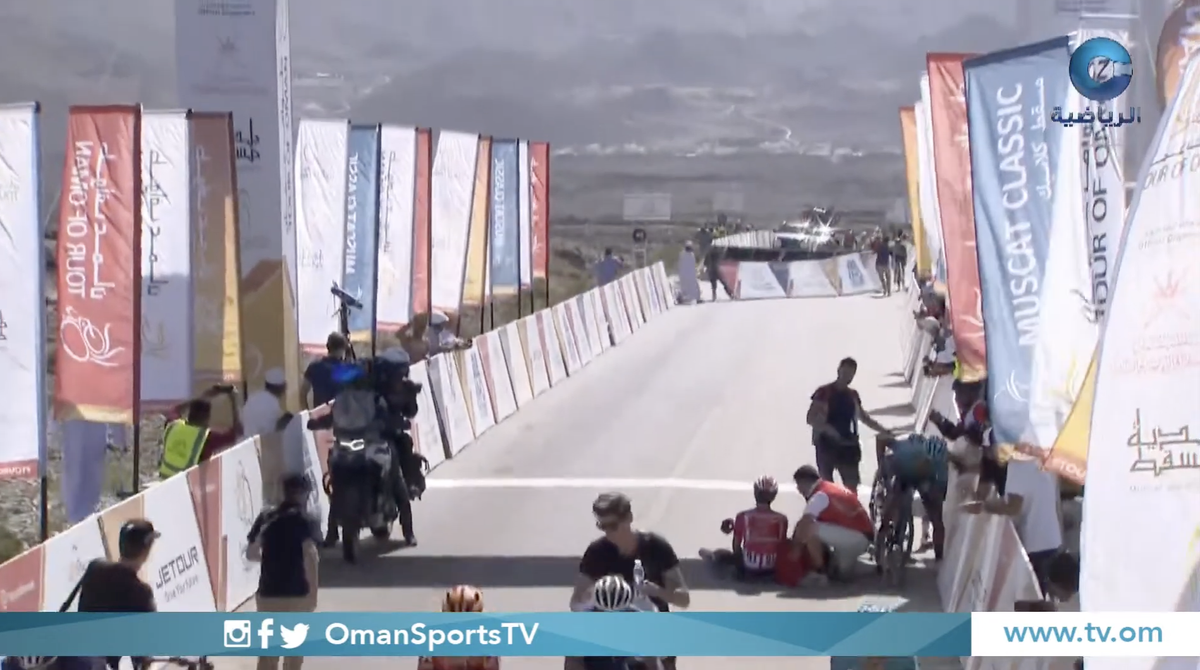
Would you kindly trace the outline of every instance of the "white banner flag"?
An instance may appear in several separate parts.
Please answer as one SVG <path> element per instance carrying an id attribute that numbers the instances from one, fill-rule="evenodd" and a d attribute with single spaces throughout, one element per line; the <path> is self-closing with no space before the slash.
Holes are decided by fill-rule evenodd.
<path id="1" fill-rule="evenodd" d="M 444 130 L 438 135 L 433 160 L 430 206 L 431 214 L 431 307 L 447 312 L 458 312 L 462 296 L 479 142 L 478 135 Z"/>
<path id="2" fill-rule="evenodd" d="M 1084 136 L 1090 133 L 1084 126 L 1064 126 L 1059 132 L 1060 147 L 1050 156 L 1057 156 L 1057 164 L 1051 185 L 1052 217 L 1048 251 L 1040 291 L 1040 319 L 1033 351 L 1029 405 L 1029 426 L 1021 438 L 1034 446 L 1046 450 L 1052 447 L 1080 392 L 1098 337 L 1098 330 L 1092 303 L 1091 242 L 1084 214 L 1085 205 L 1081 148 Z M 1046 105 L 1065 109 L 1082 109 L 1086 103 L 1073 87 L 1067 87 L 1067 99 L 1047 101 Z"/>
<path id="3" fill-rule="evenodd" d="M 300 121 L 298 129 L 295 180 L 298 201 L 297 218 L 298 291 L 297 320 L 300 345 L 306 352 L 319 354 L 324 352 L 328 336 L 339 329 L 337 298 L 331 294 L 331 286 L 342 283 L 345 253 L 347 171 L 349 124 L 346 120 L 304 120 Z"/>
<path id="4" fill-rule="evenodd" d="M 296 346 L 290 324 L 295 322 L 296 279 L 297 271 L 293 170 L 294 158 L 288 0 L 174 0 L 178 105 L 194 110 L 231 112 L 233 116 L 241 279 L 242 341 L 247 365 L 244 373 L 251 388 L 261 388 L 263 374 L 274 367 L 285 367 L 292 388 L 298 388 Z"/>
<path id="5" fill-rule="evenodd" d="M 1088 242 L 1091 267 L 1091 287 L 1090 292 L 1098 318 L 1103 318 L 1106 307 L 1126 212 L 1124 156 L 1129 133 L 1109 127 L 1097 120 L 1083 135 L 1084 185 L 1086 214 L 1090 238 Z M 1127 92 L 1108 102 L 1086 101 L 1094 108 L 1097 119 L 1104 114 L 1118 114 L 1127 109 L 1130 96 Z M 1080 42 L 1102 36 L 1122 44 L 1129 44 L 1129 35 L 1124 31 L 1085 29 L 1080 31 Z"/>
<path id="6" fill-rule="evenodd" d="M 930 104 L 930 88 L 928 75 L 923 73 L 920 84 L 922 99 L 916 106 L 916 118 L 918 141 L 918 157 L 920 180 L 920 203 L 927 244 L 933 264 L 933 273 L 935 278 L 942 282 L 947 280 L 944 242 L 937 191 L 937 177 L 932 126 L 932 110 Z"/>
<path id="7" fill-rule="evenodd" d="M 143 410 L 168 408 L 193 397 L 192 379 L 194 355 L 192 286 L 189 121 L 187 111 L 143 111 L 141 132 L 142 186 L 142 243 L 141 256 L 142 292 L 141 400 Z"/>
<path id="8" fill-rule="evenodd" d="M 38 207 L 38 109 L 34 103 L 0 108 L 0 376 L 4 385 L 4 402 L 0 403 L 0 425 L 5 426 L 5 439 L 0 442 L 0 479 L 35 478 L 39 473 L 39 457 L 44 451 L 46 431 L 45 353 L 44 254 Z"/>
<path id="9" fill-rule="evenodd" d="M 1119 258 L 1101 344 L 1090 433 L 1082 545 L 1086 547 L 1081 576 L 1081 605 L 1084 612 L 1191 612 L 1200 609 L 1200 445 L 1192 431 L 1200 437 L 1200 383 L 1196 383 L 1200 353 L 1200 276 L 1195 267 L 1200 254 L 1200 171 L 1200 58 L 1192 60 L 1174 99 L 1163 116 L 1139 180 Z M 1160 658 L 1086 658 L 1087 670 L 1149 670 L 1162 667 Z"/>
<path id="10" fill-rule="evenodd" d="M 412 317 L 412 283 L 416 169 L 416 129 L 409 127 L 383 126 L 380 139 L 380 184 L 377 300 L 376 309 L 376 327 L 379 332 L 391 331 L 406 325 Z"/>
<path id="11" fill-rule="evenodd" d="M 520 284 L 523 289 L 532 286 L 532 200 L 529 146 L 528 141 L 520 141 L 518 145 L 518 217 Z"/>

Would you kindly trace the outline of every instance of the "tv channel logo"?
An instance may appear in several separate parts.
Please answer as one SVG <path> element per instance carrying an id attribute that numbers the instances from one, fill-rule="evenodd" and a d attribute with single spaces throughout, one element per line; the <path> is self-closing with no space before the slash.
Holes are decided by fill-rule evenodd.
<path id="1" fill-rule="evenodd" d="M 1133 67 L 1130 53 L 1124 46 L 1114 40 L 1103 37 L 1096 37 L 1085 41 L 1074 50 L 1069 61 L 1069 77 L 1074 88 L 1087 99 L 1098 102 L 1105 102 L 1115 99 L 1127 90 L 1131 82 L 1133 74 Z"/>

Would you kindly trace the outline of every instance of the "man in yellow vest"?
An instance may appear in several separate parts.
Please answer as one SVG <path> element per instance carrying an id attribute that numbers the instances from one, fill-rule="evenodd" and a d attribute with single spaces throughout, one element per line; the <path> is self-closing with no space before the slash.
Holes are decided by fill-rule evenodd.
<path id="1" fill-rule="evenodd" d="M 168 415 L 163 437 L 163 450 L 159 470 L 160 477 L 166 479 L 187 469 L 236 444 L 241 437 L 242 429 L 236 397 L 236 386 L 223 384 L 214 386 L 199 397 L 176 407 Z M 229 399 L 234 425 L 227 430 L 214 430 L 210 425 L 212 414 L 212 399 L 222 395 Z"/>

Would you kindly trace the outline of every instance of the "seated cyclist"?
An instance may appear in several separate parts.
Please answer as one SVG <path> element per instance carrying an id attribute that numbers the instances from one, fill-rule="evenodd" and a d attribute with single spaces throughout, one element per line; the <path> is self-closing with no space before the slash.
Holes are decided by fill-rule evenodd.
<path id="1" fill-rule="evenodd" d="M 935 560 L 941 561 L 944 545 L 944 528 L 942 508 L 949 480 L 950 453 L 946 441 L 941 438 L 914 434 L 901 438 L 880 435 L 877 439 L 877 458 L 882 470 L 890 480 L 882 514 L 884 520 L 892 519 L 896 514 L 903 495 L 911 496 L 914 490 L 920 495 L 928 517 L 933 527 L 933 540 Z"/>
<path id="2" fill-rule="evenodd" d="M 729 552 L 722 551 L 714 552 L 714 559 L 733 564 L 739 579 L 750 577 L 768 576 L 774 573 L 777 557 L 782 545 L 785 549 L 789 524 L 786 515 L 772 509 L 772 504 L 778 494 L 778 486 L 774 478 L 765 476 L 754 482 L 753 490 L 756 506 L 738 513 L 734 519 L 726 519 L 721 526 L 722 533 L 732 534 L 732 546 Z"/>
<path id="3" fill-rule="evenodd" d="M 420 657 L 417 670 L 498 670 L 500 666 L 498 657 Z M 442 612 L 484 612 L 482 592 L 478 588 L 468 585 L 458 585 L 446 592 L 442 604 Z"/>

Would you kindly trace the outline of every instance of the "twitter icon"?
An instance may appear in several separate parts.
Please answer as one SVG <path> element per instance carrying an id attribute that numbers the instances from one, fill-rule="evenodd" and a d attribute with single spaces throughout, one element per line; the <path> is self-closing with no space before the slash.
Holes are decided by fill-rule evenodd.
<path id="1" fill-rule="evenodd" d="M 280 633 L 282 640 L 282 647 L 285 649 L 294 649 L 303 644 L 306 640 L 309 626 L 302 623 L 290 628 L 286 626 L 281 626 Z"/>

